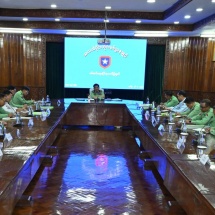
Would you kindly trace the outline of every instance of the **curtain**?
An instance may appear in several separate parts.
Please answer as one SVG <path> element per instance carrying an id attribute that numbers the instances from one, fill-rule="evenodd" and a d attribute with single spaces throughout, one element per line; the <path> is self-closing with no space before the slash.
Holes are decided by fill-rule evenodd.
<path id="1" fill-rule="evenodd" d="M 144 101 L 146 101 L 146 98 L 149 97 L 150 102 L 154 101 L 158 103 L 160 103 L 162 97 L 163 83 L 164 72 L 165 56 L 165 45 L 147 45 L 146 64 L 145 84 L 144 93 Z"/>
<path id="2" fill-rule="evenodd" d="M 63 43 L 51 42 L 47 42 L 46 45 L 46 90 L 47 94 L 51 99 L 62 98 L 64 97 L 64 45 Z"/>

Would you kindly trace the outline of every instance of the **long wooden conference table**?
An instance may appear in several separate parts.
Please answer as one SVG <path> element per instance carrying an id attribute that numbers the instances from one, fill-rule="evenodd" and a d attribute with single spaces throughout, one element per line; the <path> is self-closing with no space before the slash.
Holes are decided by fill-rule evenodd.
<path id="1" fill-rule="evenodd" d="M 212 161 L 210 165 L 203 165 L 197 157 L 196 150 L 196 146 L 192 145 L 193 131 L 191 131 L 185 144 L 185 148 L 179 150 L 176 146 L 179 136 L 179 134 L 172 132 L 158 132 L 158 125 L 154 126 L 150 120 L 145 120 L 139 107 L 140 101 L 114 99 L 96 103 L 92 102 L 88 103 L 86 99 L 60 99 L 61 103 L 55 101 L 51 101 L 54 108 L 49 116 L 45 119 L 38 115 L 33 117 L 34 126 L 28 126 L 28 119 L 23 119 L 23 127 L 14 127 L 14 120 L 7 120 L 7 132 L 14 138 L 10 141 L 4 141 L 2 150 L 3 154 L 0 158 L 0 212 L 2 215 L 7 214 L 11 214 L 16 204 L 33 178 L 39 168 L 50 148 L 60 133 L 64 126 L 77 126 L 81 125 L 96 126 L 112 126 L 119 127 L 130 126 L 135 134 L 140 140 L 142 146 L 154 164 L 162 178 L 166 187 L 181 206 L 188 214 L 199 215 L 207 215 L 215 214 L 215 165 Z M 215 139 L 212 135 L 207 135 L 206 140 L 208 147 L 204 152 L 210 155 L 214 153 Z"/>

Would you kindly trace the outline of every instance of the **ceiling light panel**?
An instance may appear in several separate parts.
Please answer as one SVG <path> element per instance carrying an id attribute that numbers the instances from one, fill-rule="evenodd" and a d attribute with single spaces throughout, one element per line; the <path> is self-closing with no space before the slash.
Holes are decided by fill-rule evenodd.
<path id="1" fill-rule="evenodd" d="M 51 8 L 57 8 L 57 5 L 55 4 L 51 4 Z"/>
<path id="2" fill-rule="evenodd" d="M 186 19 L 190 19 L 192 17 L 189 15 L 185 15 L 184 18 Z"/>
<path id="3" fill-rule="evenodd" d="M 105 6 L 106 11 L 107 10 L 110 10 L 111 8 L 111 6 Z"/>

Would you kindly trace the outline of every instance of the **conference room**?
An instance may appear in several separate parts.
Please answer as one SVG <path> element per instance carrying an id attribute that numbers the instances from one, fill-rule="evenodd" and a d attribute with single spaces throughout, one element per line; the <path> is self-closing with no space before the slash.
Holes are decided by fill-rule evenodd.
<path id="1" fill-rule="evenodd" d="M 20 96 L 24 86 L 30 91 L 23 97 L 32 104 L 26 104 L 20 113 L 16 110 L 13 117 L 1 117 L 0 121 L 0 208 L 1 214 L 108 214 L 168 214 L 175 215 L 196 214 L 215 214 L 214 177 L 215 137 L 213 131 L 215 96 L 215 9 L 215 0 L 150 0 L 126 2 L 121 0 L 111 1 L 99 1 L 75 0 L 71 2 L 61 1 L 22 1 L 16 2 L 0 0 L 0 94 L 13 85 Z M 209 121 L 197 126 L 189 119 L 158 105 L 166 102 L 164 92 L 172 92 L 176 99 L 179 91 L 185 91 L 187 97 L 199 104 L 200 114 L 207 115 L 206 110 L 210 111 Z M 0 115 L 5 102 L 1 99 Z"/>

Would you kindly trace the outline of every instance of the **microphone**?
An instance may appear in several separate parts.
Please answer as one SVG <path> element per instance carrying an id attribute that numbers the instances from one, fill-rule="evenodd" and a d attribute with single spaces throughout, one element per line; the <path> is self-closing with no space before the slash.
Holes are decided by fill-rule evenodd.
<path id="1" fill-rule="evenodd" d="M 161 96 L 159 93 L 158 97 L 157 95 L 155 99 L 152 100 L 155 101 Z"/>

